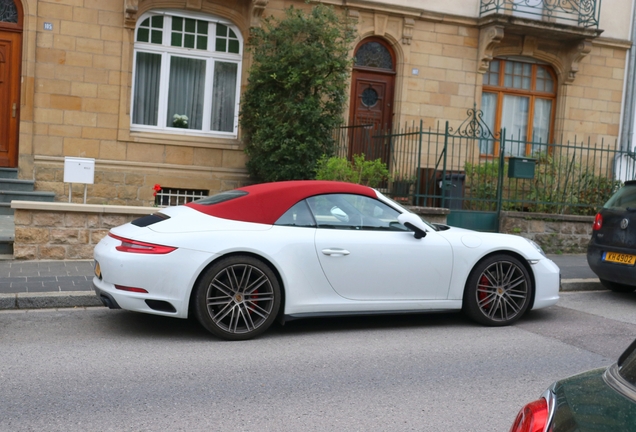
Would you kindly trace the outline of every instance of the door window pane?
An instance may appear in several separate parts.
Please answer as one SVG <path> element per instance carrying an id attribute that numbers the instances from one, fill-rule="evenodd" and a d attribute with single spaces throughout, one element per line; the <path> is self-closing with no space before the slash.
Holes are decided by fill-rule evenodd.
<path id="1" fill-rule="evenodd" d="M 493 93 L 482 93 L 482 103 L 481 107 L 483 115 L 482 119 L 494 135 L 495 127 L 497 100 L 497 94 Z M 494 139 L 492 136 L 480 139 L 480 152 L 483 154 L 494 154 Z"/>
<path id="2" fill-rule="evenodd" d="M 525 143 L 527 139 L 528 114 L 529 102 L 529 97 L 506 95 L 504 97 L 502 112 L 502 128 L 505 128 L 507 137 L 511 137 L 511 140 L 507 141 L 505 155 L 520 156 L 525 155 Z"/>
<path id="3" fill-rule="evenodd" d="M 13 0 L 0 0 L 0 22 L 17 23 L 18 21 L 18 14 L 16 6 Z"/>
<path id="4" fill-rule="evenodd" d="M 499 85 L 499 71 L 500 63 L 497 59 L 490 62 L 489 70 L 484 74 L 483 84 L 488 85 Z"/>
<path id="5" fill-rule="evenodd" d="M 202 129 L 203 109 L 205 78 L 205 70 L 206 62 L 203 60 L 173 56 L 170 60 L 170 73 L 168 97 L 167 124 L 166 126 L 200 130 Z M 185 114 L 187 123 L 184 127 L 183 121 L 179 121 Z"/>
<path id="6" fill-rule="evenodd" d="M 391 53 L 389 51 L 385 46 L 378 42 L 371 41 L 360 46 L 355 55 L 354 60 L 355 66 L 361 66 L 378 68 L 390 70 L 393 70 L 393 65 Z"/>
<path id="7" fill-rule="evenodd" d="M 504 85 L 508 87 L 527 90 L 531 89 L 531 81 L 532 65 L 525 63 L 508 61 L 505 68 Z"/>
<path id="8" fill-rule="evenodd" d="M 216 131 L 233 132 L 234 128 L 236 105 L 237 75 L 238 66 L 236 63 L 220 62 L 215 62 L 212 102 L 212 106 L 211 129 Z"/>
<path id="9" fill-rule="evenodd" d="M 152 53 L 138 52 L 136 56 L 135 85 L 135 90 L 133 98 L 133 109 L 132 122 L 136 124 L 149 125 L 157 125 L 158 117 L 159 95 L 159 89 L 161 74 L 161 55 Z"/>
<path id="10" fill-rule="evenodd" d="M 543 144 L 547 144 L 549 139 L 549 131 L 551 119 L 552 104 L 552 100 L 546 99 L 536 99 L 534 107 L 533 132 L 532 142 L 533 140 L 533 153 L 538 152 L 545 152 L 547 149 L 547 145 L 541 145 Z"/>
<path id="11" fill-rule="evenodd" d="M 538 66 L 537 69 L 536 90 L 543 92 L 550 92 L 550 93 L 554 92 L 554 81 L 551 75 L 544 66 Z"/>

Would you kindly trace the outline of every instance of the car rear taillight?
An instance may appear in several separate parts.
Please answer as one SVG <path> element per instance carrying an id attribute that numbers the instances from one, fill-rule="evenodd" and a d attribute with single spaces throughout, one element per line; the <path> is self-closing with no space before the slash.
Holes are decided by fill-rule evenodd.
<path id="1" fill-rule="evenodd" d="M 593 224 L 593 231 L 597 231 L 601 229 L 603 221 L 602 215 L 599 213 L 597 213 Z"/>
<path id="2" fill-rule="evenodd" d="M 514 422 L 510 432 L 544 432 L 549 418 L 549 409 L 547 401 L 543 398 L 539 399 L 539 400 L 529 403 L 521 409 Z"/>
<path id="3" fill-rule="evenodd" d="M 116 246 L 116 250 L 123 252 L 147 254 L 166 254 L 172 252 L 178 248 L 168 246 L 160 245 L 149 243 L 128 239 L 109 233 L 108 235 L 111 237 L 121 241 L 121 245 Z"/>

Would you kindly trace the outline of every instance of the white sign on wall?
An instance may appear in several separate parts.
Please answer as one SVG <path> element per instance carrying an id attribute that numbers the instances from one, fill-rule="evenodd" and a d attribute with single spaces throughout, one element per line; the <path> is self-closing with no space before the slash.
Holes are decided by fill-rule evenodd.
<path id="1" fill-rule="evenodd" d="M 83 183 L 84 185 L 84 203 L 86 203 L 87 193 L 87 184 L 94 184 L 95 159 L 89 158 L 69 157 L 65 157 L 64 166 L 64 183 L 71 183 L 69 186 L 69 203 L 72 202 L 72 183 Z"/>
<path id="2" fill-rule="evenodd" d="M 72 157 L 65 157 L 64 166 L 64 183 L 75 183 L 94 184 L 95 159 Z"/>

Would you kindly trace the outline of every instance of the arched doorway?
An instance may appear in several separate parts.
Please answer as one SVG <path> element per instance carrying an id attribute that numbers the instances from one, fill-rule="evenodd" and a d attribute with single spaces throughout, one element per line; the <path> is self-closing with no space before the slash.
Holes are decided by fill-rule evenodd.
<path id="1" fill-rule="evenodd" d="M 388 43 L 382 39 L 373 37 L 363 40 L 356 49 L 352 76 L 350 114 L 349 125 L 351 126 L 349 140 L 349 156 L 356 154 L 365 153 L 368 159 L 375 159 L 380 158 L 386 163 L 390 162 L 389 147 L 382 139 L 372 138 L 383 130 L 390 131 L 392 127 L 394 87 L 395 81 L 395 56 L 394 52 Z"/>
<path id="2" fill-rule="evenodd" d="M 23 18 L 22 7 L 18 0 L 0 0 L 0 167 L 17 167 L 18 157 L 18 146 L 20 95 L 21 53 Z"/>

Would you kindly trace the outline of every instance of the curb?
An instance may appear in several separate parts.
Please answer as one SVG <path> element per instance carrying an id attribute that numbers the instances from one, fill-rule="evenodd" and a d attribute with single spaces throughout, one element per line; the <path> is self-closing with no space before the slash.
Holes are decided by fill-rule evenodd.
<path id="1" fill-rule="evenodd" d="M 105 307 L 100 300 L 99 300 L 94 291 L 69 291 L 65 292 L 58 292 L 44 293 L 40 292 L 32 293 L 0 294 L 0 310 L 52 309 L 63 308 L 88 307 Z M 561 281 L 561 285 L 560 292 L 590 291 L 605 290 L 598 279 L 594 278 L 588 279 L 565 279 Z"/>
<path id="2" fill-rule="evenodd" d="M 61 308 L 104 306 L 93 291 L 68 291 L 69 292 L 33 293 L 0 294 L 0 310 L 9 310 Z"/>
<path id="3" fill-rule="evenodd" d="M 561 282 L 560 292 L 585 291 L 592 291 L 605 290 L 607 289 L 601 285 L 599 278 L 588 278 L 584 279 L 563 279 Z"/>

